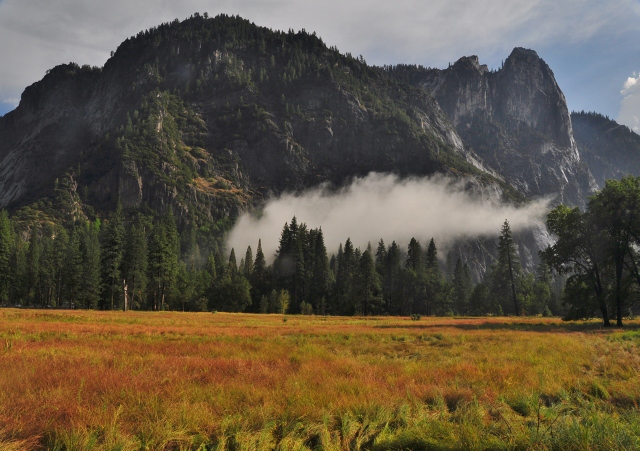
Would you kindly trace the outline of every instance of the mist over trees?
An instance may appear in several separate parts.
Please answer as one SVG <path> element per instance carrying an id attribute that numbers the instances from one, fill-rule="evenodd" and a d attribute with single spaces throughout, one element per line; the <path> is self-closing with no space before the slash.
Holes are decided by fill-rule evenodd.
<path id="1" fill-rule="evenodd" d="M 243 253 L 232 248 L 226 257 L 217 246 L 202 252 L 207 246 L 193 222 L 179 234 L 172 211 L 156 218 L 133 212 L 127 218 L 121 207 L 117 207 L 105 221 L 72 221 L 67 224 L 35 223 L 27 230 L 5 212 L 0 213 L 0 300 L 3 305 L 20 305 L 44 308 L 121 309 L 212 311 L 338 315 L 497 315 L 514 313 L 509 268 L 513 270 L 519 302 L 525 314 L 549 313 L 552 290 L 548 278 L 544 297 L 535 303 L 527 292 L 530 287 L 522 273 L 507 221 L 500 239 L 510 251 L 502 251 L 486 280 L 475 286 L 469 266 L 459 255 L 449 254 L 450 268 L 439 259 L 437 245 L 433 239 L 424 247 L 415 237 L 404 250 L 394 241 L 388 245 L 381 239 L 375 248 L 370 244 L 364 249 L 356 248 L 348 237 L 335 255 L 328 256 L 322 228 L 310 229 L 295 218 L 284 225 L 273 265 L 268 265 L 259 239 L 254 253 L 250 245 Z M 511 255 L 511 268 L 502 256 Z"/>
<path id="2" fill-rule="evenodd" d="M 161 216 L 130 212 L 126 214 L 119 205 L 104 221 L 69 220 L 62 224 L 44 221 L 25 222 L 0 211 L 0 304 L 46 308 L 128 309 L 343 315 L 497 315 L 563 315 L 566 319 L 602 318 L 604 325 L 623 325 L 623 318 L 631 313 L 640 288 L 640 178 L 626 177 L 619 181 L 608 181 L 605 187 L 591 198 L 585 211 L 561 205 L 549 212 L 546 225 L 557 240 L 540 254 L 542 260 L 535 273 L 525 273 L 520 265 L 517 247 L 508 220 L 504 222 L 497 240 L 497 256 L 481 281 L 473 281 L 469 264 L 462 256 L 450 251 L 443 259 L 433 238 L 425 245 L 413 237 L 405 250 L 394 241 L 358 249 L 348 237 L 333 256 L 328 254 L 321 228 L 311 229 L 293 217 L 282 229 L 274 263 L 268 265 L 259 239 L 254 252 L 250 245 L 246 250 L 231 249 L 225 256 L 216 242 L 208 242 L 192 220 L 180 234 L 171 210 Z"/>

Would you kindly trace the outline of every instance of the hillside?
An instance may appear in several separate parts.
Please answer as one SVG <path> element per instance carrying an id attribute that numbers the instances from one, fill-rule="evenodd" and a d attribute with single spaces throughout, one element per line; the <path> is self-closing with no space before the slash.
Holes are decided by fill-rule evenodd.
<path id="1" fill-rule="evenodd" d="M 421 175 L 442 172 L 474 175 L 495 183 L 499 180 L 483 170 L 480 161 L 464 144 L 433 98 L 420 89 L 401 82 L 355 58 L 327 47 L 315 34 L 271 31 L 237 17 L 219 16 L 213 19 L 196 15 L 186 21 L 160 25 L 125 41 L 101 69 L 71 64 L 55 67 L 39 82 L 27 88 L 17 109 L 0 119 L 0 207 L 15 210 L 28 205 L 51 213 L 78 216 L 109 211 L 119 198 L 124 207 L 162 212 L 170 206 L 181 223 L 195 217 L 200 222 L 233 218 L 239 210 L 283 190 L 297 190 L 326 180 L 339 184 L 352 177 L 374 171 Z"/>
<path id="2" fill-rule="evenodd" d="M 626 175 L 640 175 L 640 136 L 625 126 L 597 113 L 573 112 L 571 116 L 575 139 L 579 149 L 581 157 L 595 178 L 599 186 L 603 187 L 606 179 L 619 179 Z"/>

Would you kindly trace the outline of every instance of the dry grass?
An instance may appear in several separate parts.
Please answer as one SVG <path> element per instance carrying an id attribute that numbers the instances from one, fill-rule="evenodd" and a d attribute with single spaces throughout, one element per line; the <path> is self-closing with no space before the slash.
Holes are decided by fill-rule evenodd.
<path id="1" fill-rule="evenodd" d="M 597 323 L 565 323 L 552 319 L 455 319 L 425 318 L 417 322 L 404 318 L 356 318 L 290 317 L 284 323 L 281 315 L 216 314 L 7 310 L 0 310 L 0 449 L 17 450 L 40 448 L 59 450 L 319 449 L 636 449 L 640 444 L 637 408 L 640 397 L 639 322 L 633 322 L 624 330 L 602 330 Z"/>

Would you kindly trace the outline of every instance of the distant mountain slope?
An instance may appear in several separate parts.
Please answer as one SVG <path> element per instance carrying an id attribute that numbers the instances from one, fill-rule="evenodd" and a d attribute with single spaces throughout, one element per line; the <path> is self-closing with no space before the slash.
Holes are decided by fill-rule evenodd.
<path id="1" fill-rule="evenodd" d="M 587 169 L 580 161 L 578 150 L 574 141 L 571 120 L 563 94 L 547 64 L 532 50 L 516 48 L 506 60 L 502 68 L 496 71 L 489 71 L 486 65 L 481 65 L 476 56 L 462 58 L 445 70 L 398 66 L 389 71 L 399 79 L 420 87 L 434 96 L 466 144 L 476 152 L 486 163 L 525 195 L 556 195 L 559 202 L 581 205 L 595 184 Z"/>
<path id="2" fill-rule="evenodd" d="M 441 171 L 475 175 L 495 181 L 464 143 L 434 100 L 425 91 L 399 81 L 357 59 L 326 47 L 315 34 L 274 32 L 237 17 L 220 16 L 211 19 L 197 15 L 185 21 L 161 25 L 125 41 L 101 69 L 72 64 L 55 67 L 42 80 L 26 89 L 16 110 L 0 118 L 0 207 L 17 208 L 52 195 L 60 187 L 80 204 L 107 212 L 119 197 L 125 207 L 163 211 L 169 205 L 180 218 L 217 219 L 230 216 L 256 199 L 286 190 L 295 190 L 327 180 L 337 182 L 373 171 L 423 175 Z"/>
<path id="3" fill-rule="evenodd" d="M 606 179 L 619 179 L 628 174 L 640 176 L 640 136 L 628 128 L 598 113 L 573 112 L 571 116 L 575 140 L 579 148 L 581 157 L 595 178 L 599 186 L 603 187 Z"/>

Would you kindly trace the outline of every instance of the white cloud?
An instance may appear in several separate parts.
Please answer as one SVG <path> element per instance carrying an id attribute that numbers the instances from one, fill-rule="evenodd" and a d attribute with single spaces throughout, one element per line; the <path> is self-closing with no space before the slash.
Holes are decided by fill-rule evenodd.
<path id="1" fill-rule="evenodd" d="M 461 182 L 441 176 L 400 180 L 397 176 L 372 173 L 363 178 L 355 179 L 352 184 L 336 193 L 323 187 L 313 188 L 299 195 L 285 194 L 267 203 L 257 218 L 250 212 L 241 216 L 229 237 L 227 244 L 228 249 L 234 248 L 239 256 L 250 245 L 255 250 L 258 240 L 262 240 L 263 250 L 267 259 L 272 259 L 276 251 L 283 226 L 295 215 L 298 221 L 306 223 L 309 228 L 322 227 L 328 252 L 336 252 L 340 243 L 350 237 L 356 247 L 365 248 L 370 241 L 374 247 L 381 237 L 389 244 L 394 240 L 404 248 L 413 236 L 424 245 L 433 237 L 439 248 L 446 248 L 447 244 L 458 238 L 497 235 L 505 219 L 509 219 L 513 232 L 540 225 L 547 211 L 548 203 L 543 199 L 520 208 L 502 204 L 496 201 L 490 190 L 484 191 L 476 187 L 475 195 L 464 187 Z"/>
<path id="2" fill-rule="evenodd" d="M 634 74 L 633 77 L 629 77 L 623 84 L 623 89 L 620 91 L 623 97 L 620 107 L 619 113 L 617 118 L 617 122 L 626 125 L 637 133 L 640 133 L 640 74 Z"/>
<path id="3" fill-rule="evenodd" d="M 637 6 L 635 0 L 488 0 L 480 1 L 458 0 L 434 0 L 427 2 L 419 0 L 326 0 L 322 3 L 303 0 L 184 0 L 177 2 L 167 0 L 4 0 L 0 5 L 0 85 L 10 97 L 16 97 L 28 85 L 40 79 L 48 68 L 73 60 L 80 64 L 101 65 L 121 41 L 141 30 L 175 18 L 182 19 L 197 11 L 213 16 L 221 13 L 238 14 L 261 25 L 279 29 L 304 29 L 317 32 L 329 45 L 337 45 L 341 51 L 364 55 L 369 62 L 377 64 L 407 62 L 438 66 L 443 66 L 463 55 L 476 54 L 504 57 L 516 44 L 534 48 L 551 43 L 572 43 L 585 41 L 602 32 L 615 33 L 631 29 L 640 30 Z"/>

